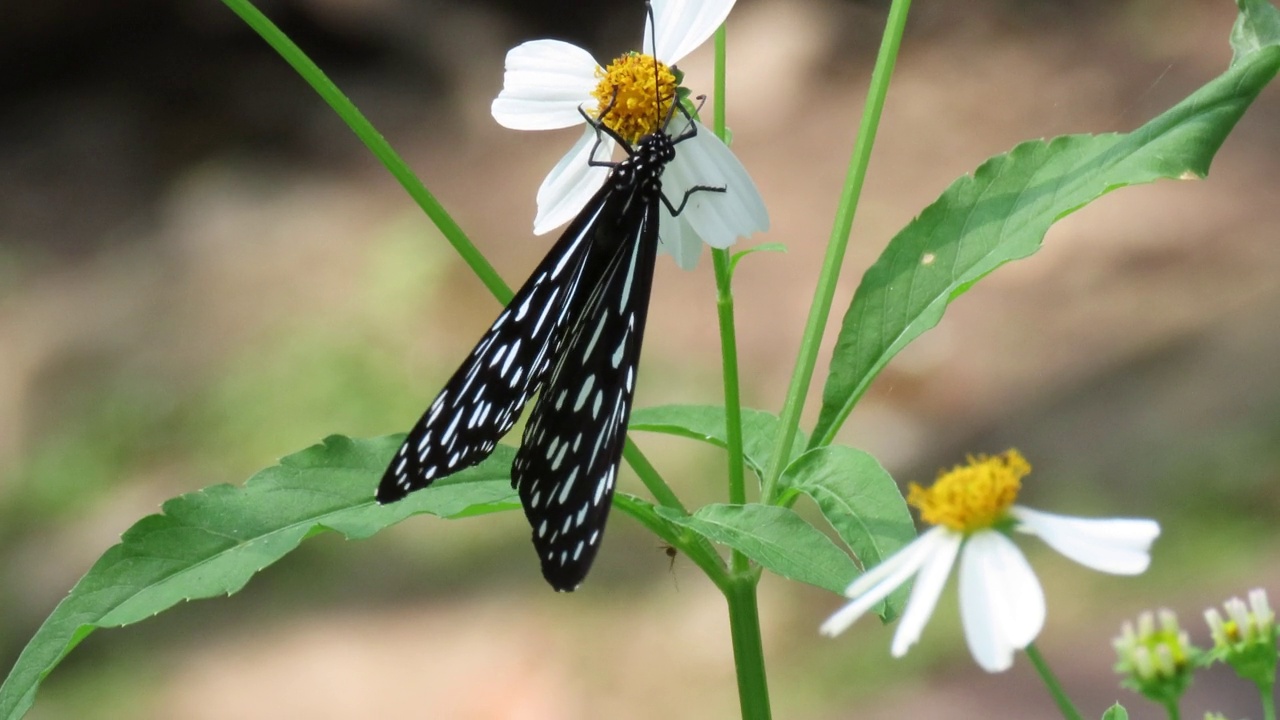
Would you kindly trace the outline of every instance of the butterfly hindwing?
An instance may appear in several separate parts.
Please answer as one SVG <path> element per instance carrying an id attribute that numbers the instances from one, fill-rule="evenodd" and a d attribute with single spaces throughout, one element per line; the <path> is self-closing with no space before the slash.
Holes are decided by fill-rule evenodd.
<path id="1" fill-rule="evenodd" d="M 571 591 L 583 580 L 598 550 L 610 507 L 630 413 L 658 243 L 658 200 L 632 188 L 627 197 L 616 199 L 624 209 L 616 222 L 599 222 L 599 243 L 615 245 L 609 257 L 603 251 L 592 257 L 584 276 L 600 272 L 597 284 L 582 287 L 579 294 L 585 298 L 581 310 L 569 320 L 553 366 L 534 407 L 513 465 L 512 477 L 532 529 L 532 539 L 546 579 L 556 590 Z"/>
<path id="2" fill-rule="evenodd" d="M 601 191 L 574 221 L 506 307 L 412 429 L 385 472 L 375 496 L 380 503 L 392 502 L 431 484 L 436 479 L 481 462 L 491 453 L 498 440 L 514 425 L 529 397 L 541 387 L 568 321 L 583 301 L 578 296 L 589 256 L 600 249 L 593 247 L 594 223 L 605 206 L 606 193 Z"/>

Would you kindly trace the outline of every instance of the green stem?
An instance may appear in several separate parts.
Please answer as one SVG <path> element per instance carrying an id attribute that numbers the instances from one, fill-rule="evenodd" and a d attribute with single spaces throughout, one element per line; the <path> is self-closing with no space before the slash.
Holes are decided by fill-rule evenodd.
<path id="1" fill-rule="evenodd" d="M 739 373 L 737 357 L 734 305 L 731 284 L 730 252 L 722 249 L 712 249 L 717 289 L 717 308 L 720 332 L 726 427 L 726 442 L 728 457 L 729 503 L 742 504 L 746 502 L 744 453 L 741 420 L 741 407 Z"/>
<path id="2" fill-rule="evenodd" d="M 1166 713 L 1169 720 L 1180 720 L 1180 711 L 1177 699 L 1169 699 L 1164 702 Z"/>
<path id="3" fill-rule="evenodd" d="M 728 608 L 742 720 L 769 720 L 771 713 L 760 628 L 757 595 L 758 575 L 752 573 L 745 575 L 738 575 L 731 579 L 725 591 Z"/>
<path id="4" fill-rule="evenodd" d="M 741 713 L 743 720 L 770 720 L 771 712 L 760 625 L 757 592 L 759 572 L 751 570 L 750 559 L 735 549 L 731 554 L 732 577 L 721 588 L 727 601 Z M 730 503 L 745 504 L 745 469 L 742 438 L 740 392 L 732 286 L 732 264 L 729 250 L 712 249 L 717 289 L 717 307 L 721 339 Z M 722 25 L 715 34 L 714 108 L 713 130 L 723 142 L 726 138 L 726 54 L 727 34 Z"/>
<path id="5" fill-rule="evenodd" d="M 893 0 L 886 23 L 886 28 L 873 72 L 861 122 L 851 157 L 849 168 L 830 236 L 800 348 L 781 416 L 781 428 L 762 489 L 762 502 L 773 503 L 777 484 L 796 433 L 816 363 L 820 345 L 829 314 L 850 233 L 867 170 L 887 92 L 901 42 L 911 0 Z"/>
<path id="6" fill-rule="evenodd" d="M 1050 693 L 1064 718 L 1068 720 L 1082 720 L 1082 716 L 1074 706 L 1050 668 L 1033 643 L 1027 646 L 1025 651 Z"/>
<path id="7" fill-rule="evenodd" d="M 660 505 L 676 509 L 683 513 L 687 514 L 687 510 L 663 479 L 657 470 L 629 437 L 625 441 L 623 457 L 636 473 L 639 478 Z"/>
<path id="8" fill-rule="evenodd" d="M 222 0 L 225 4 L 266 41 L 332 108 L 396 179 L 499 302 L 507 304 L 513 292 L 452 218 L 377 130 L 310 58 L 248 0 Z"/>
<path id="9" fill-rule="evenodd" d="M 740 386 L 733 297 L 731 253 L 727 250 L 713 248 L 712 252 L 717 290 L 717 310 L 720 332 L 726 427 L 726 442 L 728 455 L 729 503 L 740 504 L 746 503 L 745 484 L 745 470 L 741 418 Z M 715 34 L 715 73 L 714 85 L 715 101 L 713 119 L 714 131 L 723 142 L 726 138 L 725 86 L 726 30 L 722 25 Z M 739 553 L 734 553 L 734 570 L 741 572 L 748 568 L 747 559 Z"/>
<path id="10" fill-rule="evenodd" d="M 1260 685 L 1261 701 L 1263 708 L 1264 716 L 1264 720 L 1276 720 L 1276 710 L 1274 692 L 1274 682 L 1265 686 Z"/>

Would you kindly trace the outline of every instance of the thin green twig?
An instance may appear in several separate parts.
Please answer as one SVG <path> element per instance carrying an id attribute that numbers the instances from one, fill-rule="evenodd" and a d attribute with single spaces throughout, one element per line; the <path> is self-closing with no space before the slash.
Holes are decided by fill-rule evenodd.
<path id="1" fill-rule="evenodd" d="M 1026 647 L 1025 652 L 1050 693 L 1064 718 L 1068 720 L 1082 720 L 1082 716 L 1073 704 L 1060 683 L 1043 657 L 1033 642 Z"/>
<path id="2" fill-rule="evenodd" d="M 510 300 L 512 291 L 489 262 L 470 240 L 444 208 L 373 125 L 302 50 L 248 0 L 222 0 L 225 4 L 266 41 L 330 106 L 396 179 L 494 296 L 503 304 Z"/>
<path id="3" fill-rule="evenodd" d="M 712 252 L 717 290 L 717 309 L 720 333 L 726 425 L 726 443 L 728 458 L 729 502 L 739 504 L 746 503 L 745 484 L 745 470 L 741 418 L 740 386 L 732 280 L 731 254 L 727 249 L 712 248 Z M 726 32 L 723 26 L 715 33 L 715 70 L 713 90 L 715 101 L 713 119 L 713 130 L 722 141 L 727 139 L 725 97 Z M 741 571 L 747 569 L 745 557 L 739 562 L 735 553 L 735 570 Z"/>
<path id="4" fill-rule="evenodd" d="M 731 554 L 732 578 L 721 589 L 727 601 L 741 712 L 743 720 L 770 720 L 771 712 L 760 625 L 757 591 L 759 575 L 744 554 L 735 550 Z M 727 250 L 713 249 L 722 354 L 730 503 L 745 503 L 745 470 L 742 441 L 740 391 L 731 278 L 731 255 Z M 725 82 L 727 33 L 722 25 L 715 34 L 715 72 L 713 89 L 715 102 L 713 120 L 714 131 L 721 140 L 726 140 Z"/>
<path id="5" fill-rule="evenodd" d="M 872 75 L 861 123 L 852 153 L 846 179 L 828 243 L 827 249 L 781 416 L 781 428 L 762 487 L 762 502 L 773 503 L 777 486 L 794 439 L 811 382 L 823 333 L 826 326 L 862 188 L 864 183 L 882 111 L 901 42 L 911 0 L 894 0 L 889 11 L 885 31 Z"/>

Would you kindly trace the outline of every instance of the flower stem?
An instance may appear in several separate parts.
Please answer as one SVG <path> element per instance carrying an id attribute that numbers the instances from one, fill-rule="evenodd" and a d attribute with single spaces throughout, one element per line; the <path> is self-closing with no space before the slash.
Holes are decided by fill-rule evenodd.
<path id="1" fill-rule="evenodd" d="M 742 720 L 769 720 L 771 714 L 760 627 L 757 594 L 758 575 L 754 573 L 738 574 L 728 584 L 724 594 L 728 604 L 730 625 Z"/>
<path id="2" fill-rule="evenodd" d="M 900 46 L 911 0 L 893 0 L 887 18 L 885 31 L 872 75 L 861 121 L 816 289 L 781 416 L 781 427 L 762 489 L 762 502 L 771 503 L 775 500 L 776 486 L 795 436 L 816 363 L 824 329 L 827 322 L 850 233 L 867 170 L 889 84 Z"/>
<path id="3" fill-rule="evenodd" d="M 717 307 L 721 345 L 726 425 L 726 442 L 728 453 L 729 503 L 745 504 L 745 471 L 742 435 L 740 389 L 732 281 L 731 257 L 729 250 L 712 248 L 712 252 L 717 290 Z M 715 100 L 713 120 L 714 131 L 723 142 L 726 138 L 725 84 L 726 30 L 722 25 L 715 33 L 715 62 L 714 85 Z M 745 571 L 748 566 L 745 556 L 735 552 L 733 566 L 736 571 Z"/>
<path id="4" fill-rule="evenodd" d="M 751 569 L 749 559 L 736 549 L 731 554 L 731 579 L 721 587 L 727 602 L 742 720 L 770 720 L 771 713 L 760 626 L 757 592 L 759 573 Z M 746 503 L 745 470 L 742 438 L 740 392 L 732 285 L 732 264 L 729 250 L 712 249 L 717 290 L 717 308 L 720 329 L 725 403 L 726 437 L 728 454 L 729 502 L 737 504 Z M 722 24 L 715 34 L 714 104 L 713 129 L 722 141 L 726 140 L 725 82 L 727 33 Z"/>
<path id="5" fill-rule="evenodd" d="M 329 105 L 397 180 L 492 294 L 504 305 L 511 299 L 512 291 L 439 202 L 422 183 L 381 134 L 310 58 L 248 0 L 222 0 L 225 4 L 266 41 Z"/>
<path id="6" fill-rule="evenodd" d="M 741 418 L 739 371 L 737 357 L 734 305 L 731 283 L 731 259 L 728 250 L 712 249 L 717 289 L 717 308 L 720 332 L 726 427 L 726 443 L 728 454 L 729 503 L 742 504 L 746 502 L 745 485 L 745 472 Z M 745 570 L 745 565 L 740 568 L 735 561 L 735 570 Z"/>
<path id="7" fill-rule="evenodd" d="M 1276 710 L 1274 692 L 1274 682 L 1265 686 L 1259 686 L 1261 696 L 1261 703 L 1263 707 L 1263 716 L 1264 720 L 1276 720 Z"/>
<path id="8" fill-rule="evenodd" d="M 1068 720 L 1082 720 L 1082 717 L 1069 698 L 1049 666 L 1032 642 L 1026 647 L 1025 651 L 1050 693 L 1064 718 Z"/>

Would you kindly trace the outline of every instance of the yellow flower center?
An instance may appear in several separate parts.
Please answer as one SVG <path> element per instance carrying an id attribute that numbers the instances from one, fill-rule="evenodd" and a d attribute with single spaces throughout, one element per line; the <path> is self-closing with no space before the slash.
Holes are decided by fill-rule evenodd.
<path id="1" fill-rule="evenodd" d="M 633 52 L 618 57 L 596 75 L 601 79 L 592 95 L 599 103 L 598 108 L 591 114 L 631 144 L 658 130 L 665 120 L 676 95 L 676 78 L 671 69 L 651 56 Z"/>
<path id="2" fill-rule="evenodd" d="M 948 471 L 940 472 L 933 486 L 926 489 L 914 483 L 910 483 L 907 502 L 920 510 L 922 519 L 933 525 L 943 525 L 966 534 L 990 527 L 1004 518 L 1008 509 L 1016 499 L 1021 486 L 1021 479 L 1030 472 L 1031 466 L 1018 451 L 1011 449 L 998 456 L 969 456 L 967 465 L 958 465 Z"/>

